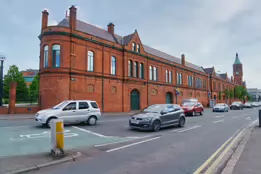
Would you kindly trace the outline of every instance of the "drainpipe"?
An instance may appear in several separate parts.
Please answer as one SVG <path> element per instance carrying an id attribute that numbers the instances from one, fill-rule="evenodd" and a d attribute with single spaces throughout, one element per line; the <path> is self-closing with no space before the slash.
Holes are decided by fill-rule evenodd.
<path id="1" fill-rule="evenodd" d="M 125 76 L 125 61 L 126 63 L 125 56 L 125 50 L 123 45 L 123 54 L 122 69 L 122 76 L 123 74 L 122 78 L 123 76 L 122 83 L 122 112 L 124 112 L 124 93 L 125 89 L 124 91 Z"/>
<path id="2" fill-rule="evenodd" d="M 104 46 L 102 46 L 102 112 L 104 112 Z"/>
<path id="3" fill-rule="evenodd" d="M 71 65 L 72 61 L 73 47 L 72 38 L 72 34 L 73 30 L 71 26 L 70 37 L 70 54 L 69 69 L 69 100 L 71 100 L 71 87 L 72 73 L 72 63 Z"/>

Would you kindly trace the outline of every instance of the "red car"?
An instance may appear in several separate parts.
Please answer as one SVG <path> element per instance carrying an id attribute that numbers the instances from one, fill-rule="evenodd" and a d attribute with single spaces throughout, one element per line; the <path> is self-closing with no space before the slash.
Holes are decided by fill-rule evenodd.
<path id="1" fill-rule="evenodd" d="M 185 116 L 186 115 L 190 115 L 195 116 L 198 112 L 201 115 L 203 115 L 204 111 L 204 109 L 201 103 L 197 102 L 186 102 L 182 104 L 182 107 L 184 111 Z"/>

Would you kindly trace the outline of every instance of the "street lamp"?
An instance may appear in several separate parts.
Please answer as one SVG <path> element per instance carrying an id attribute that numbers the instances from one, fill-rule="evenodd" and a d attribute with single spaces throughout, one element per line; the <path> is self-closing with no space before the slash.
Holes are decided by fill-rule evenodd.
<path id="1" fill-rule="evenodd" d="M 0 107 L 4 104 L 2 103 L 3 97 L 3 65 L 5 58 L 6 60 L 5 56 L 1 55 L 0 56 Z"/>

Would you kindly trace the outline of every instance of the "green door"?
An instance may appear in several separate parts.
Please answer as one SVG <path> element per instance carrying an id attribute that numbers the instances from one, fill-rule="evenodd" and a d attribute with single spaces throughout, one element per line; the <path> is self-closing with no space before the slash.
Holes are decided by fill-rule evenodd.
<path id="1" fill-rule="evenodd" d="M 130 100 L 131 106 L 131 110 L 139 110 L 140 108 L 140 102 L 139 91 L 135 90 L 133 90 L 131 91 Z"/>
<path id="2" fill-rule="evenodd" d="M 172 93 L 168 92 L 166 94 L 166 104 L 172 104 L 173 102 L 173 98 Z"/>

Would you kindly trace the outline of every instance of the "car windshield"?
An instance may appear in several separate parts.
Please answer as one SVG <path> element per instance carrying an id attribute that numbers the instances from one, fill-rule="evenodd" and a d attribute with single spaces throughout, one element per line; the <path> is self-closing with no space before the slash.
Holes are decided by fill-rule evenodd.
<path id="1" fill-rule="evenodd" d="M 232 105 L 236 105 L 240 104 L 240 102 L 233 102 Z"/>
<path id="2" fill-rule="evenodd" d="M 188 103 L 184 103 L 183 106 L 193 106 L 197 104 L 194 102 L 186 102 Z"/>
<path id="3" fill-rule="evenodd" d="M 63 107 L 68 104 L 68 101 L 63 101 L 65 102 L 62 102 L 52 108 L 53 109 L 59 109 Z"/>
<path id="4" fill-rule="evenodd" d="M 215 105 L 217 106 L 224 106 L 226 104 L 222 103 L 218 103 L 218 104 Z"/>
<path id="5" fill-rule="evenodd" d="M 150 106 L 149 106 L 143 110 L 143 112 L 154 113 L 159 113 L 162 109 L 164 106 L 165 105 L 152 105 Z"/>

